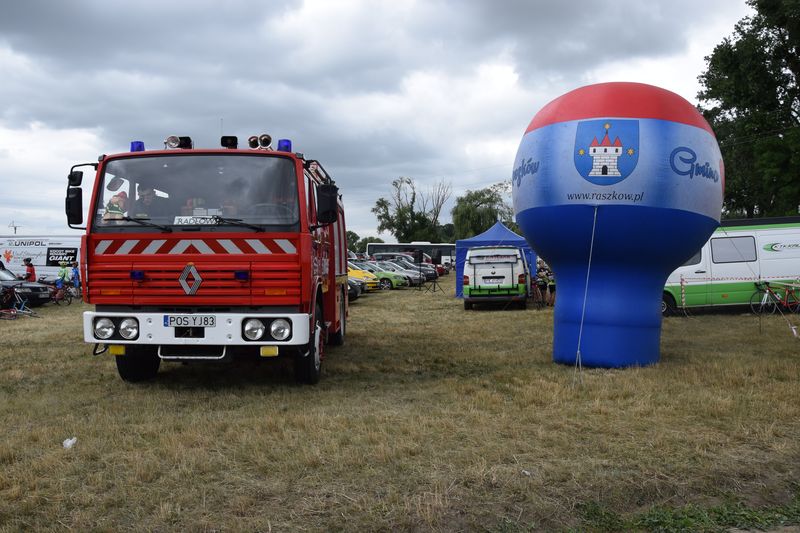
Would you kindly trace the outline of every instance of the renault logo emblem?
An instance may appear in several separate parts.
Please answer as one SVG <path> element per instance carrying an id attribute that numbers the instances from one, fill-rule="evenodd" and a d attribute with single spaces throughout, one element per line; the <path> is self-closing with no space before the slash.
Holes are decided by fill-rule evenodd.
<path id="1" fill-rule="evenodd" d="M 193 264 L 189 263 L 184 268 L 179 278 L 179 281 L 184 291 L 188 295 L 194 295 L 199 288 L 202 282 L 202 278 Z"/>

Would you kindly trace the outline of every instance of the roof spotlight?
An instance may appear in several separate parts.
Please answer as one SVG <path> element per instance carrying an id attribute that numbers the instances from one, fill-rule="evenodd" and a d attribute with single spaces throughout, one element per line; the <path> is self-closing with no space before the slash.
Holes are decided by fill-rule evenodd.
<path id="1" fill-rule="evenodd" d="M 174 149 L 178 148 L 178 147 L 180 143 L 180 139 L 178 136 L 174 135 L 169 135 L 164 141 L 165 148 Z"/>
<path id="2" fill-rule="evenodd" d="M 250 136 L 248 140 L 248 146 L 252 149 L 257 149 L 259 145 L 258 137 L 256 136 Z"/>
<path id="3" fill-rule="evenodd" d="M 272 137 L 267 134 L 263 134 L 258 137 L 259 146 L 263 149 L 268 149 L 270 146 L 272 141 Z"/>
<path id="4" fill-rule="evenodd" d="M 221 136 L 221 146 L 228 149 L 236 149 L 238 146 L 238 138 L 235 136 Z"/>
<path id="5" fill-rule="evenodd" d="M 190 149 L 194 146 L 191 138 L 187 136 L 179 136 L 171 135 L 166 138 L 164 142 L 165 148 L 172 149 L 180 148 L 181 149 Z"/>

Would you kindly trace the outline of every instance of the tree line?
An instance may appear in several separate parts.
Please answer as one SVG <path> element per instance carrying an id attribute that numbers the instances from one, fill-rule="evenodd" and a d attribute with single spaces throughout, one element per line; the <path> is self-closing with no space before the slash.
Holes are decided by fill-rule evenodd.
<path id="1" fill-rule="evenodd" d="M 372 210 L 379 222 L 378 231 L 391 233 L 399 242 L 425 241 L 432 242 L 454 242 L 458 239 L 468 238 L 484 231 L 500 220 L 514 231 L 518 229 L 513 220 L 514 213 L 506 198 L 510 191 L 510 181 L 497 183 L 479 190 L 468 190 L 463 196 L 457 197 L 451 211 L 452 223 L 441 223 L 440 218 L 445 204 L 452 194 L 451 184 L 440 182 L 426 190 L 421 190 L 412 178 L 400 177 L 392 182 L 390 195 L 378 199 Z M 360 237 L 352 231 L 347 231 L 350 250 L 364 253 L 369 242 L 385 242 L 377 237 Z"/>
<path id="2" fill-rule="evenodd" d="M 797 82 L 800 77 L 800 0 L 748 0 L 747 4 L 755 9 L 755 14 L 738 22 L 732 35 L 715 47 L 711 55 L 706 57 L 706 70 L 698 77 L 702 88 L 698 95 L 700 109 L 714 130 L 721 148 L 725 169 L 725 195 L 723 213 L 725 218 L 797 215 L 800 204 L 800 89 Z"/>

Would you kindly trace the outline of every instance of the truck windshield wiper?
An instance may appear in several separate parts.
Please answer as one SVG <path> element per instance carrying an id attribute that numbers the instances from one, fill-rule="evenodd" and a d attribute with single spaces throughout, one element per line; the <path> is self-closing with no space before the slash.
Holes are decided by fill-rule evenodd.
<path id="1" fill-rule="evenodd" d="M 136 218 L 129 217 L 123 215 L 122 220 L 133 222 L 143 226 L 159 228 L 166 232 L 171 232 L 173 231 L 171 227 L 150 222 L 148 219 Z"/>
<path id="2" fill-rule="evenodd" d="M 250 228 L 259 231 L 264 231 L 263 227 L 252 224 L 245 222 L 241 219 L 235 218 L 228 218 L 219 216 L 215 216 L 215 220 L 217 221 L 217 225 L 224 224 L 229 224 L 237 226 Z"/>

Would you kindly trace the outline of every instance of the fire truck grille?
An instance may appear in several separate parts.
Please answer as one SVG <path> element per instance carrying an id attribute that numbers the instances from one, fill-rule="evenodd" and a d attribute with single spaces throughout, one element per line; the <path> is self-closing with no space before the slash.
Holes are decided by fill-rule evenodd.
<path id="1" fill-rule="evenodd" d="M 127 301 L 137 305 L 196 305 L 235 306 L 240 305 L 255 306 L 300 305 L 300 265 L 294 262 L 238 263 L 198 263 L 164 264 L 151 263 L 127 265 L 113 264 L 90 266 L 89 279 L 89 288 L 93 303 L 101 304 Z"/>

